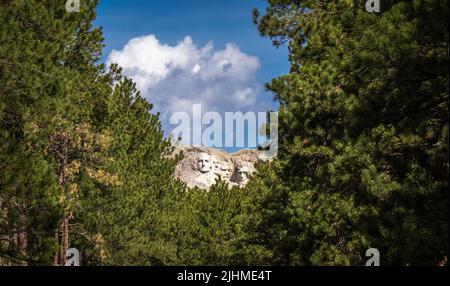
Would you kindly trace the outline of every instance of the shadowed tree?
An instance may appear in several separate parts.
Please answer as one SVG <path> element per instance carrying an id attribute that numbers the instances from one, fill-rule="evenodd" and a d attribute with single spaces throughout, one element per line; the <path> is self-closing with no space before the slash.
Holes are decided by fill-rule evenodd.
<path id="1" fill-rule="evenodd" d="M 374 246 L 381 251 L 381 264 L 411 265 L 435 265 L 448 254 L 448 36 L 448 1 L 382 1 L 381 13 L 366 13 L 364 1 L 304 1 L 270 0 L 268 8 L 261 17 L 259 10 L 253 13 L 262 35 L 270 37 L 275 45 L 288 44 L 291 73 L 275 79 L 267 85 L 280 103 L 280 152 L 277 160 L 258 174 L 248 187 L 255 190 L 258 201 L 253 220 L 255 239 L 271 251 L 271 263 L 287 265 L 364 265 L 366 249 Z"/>

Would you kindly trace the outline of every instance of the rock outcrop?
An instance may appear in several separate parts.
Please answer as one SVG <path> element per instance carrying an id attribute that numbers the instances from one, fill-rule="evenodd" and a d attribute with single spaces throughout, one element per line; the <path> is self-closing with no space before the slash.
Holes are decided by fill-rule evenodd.
<path id="1" fill-rule="evenodd" d="M 236 186 L 240 187 L 245 186 L 249 178 L 255 171 L 255 163 L 268 160 L 264 153 L 256 150 L 242 150 L 231 154 L 217 149 L 204 147 L 189 146 L 187 147 L 176 147 L 175 153 L 183 153 L 183 158 L 176 167 L 175 176 L 187 184 L 188 187 L 198 187 L 202 189 L 208 189 L 218 179 L 228 182 L 230 186 Z"/>

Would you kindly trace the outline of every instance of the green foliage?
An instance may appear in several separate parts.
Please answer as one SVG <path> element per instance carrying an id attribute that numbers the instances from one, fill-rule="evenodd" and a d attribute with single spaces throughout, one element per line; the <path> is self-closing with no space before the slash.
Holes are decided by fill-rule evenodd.
<path id="1" fill-rule="evenodd" d="M 188 220 L 184 222 L 182 243 L 179 248 L 180 263 L 190 265 L 239 265 L 245 263 L 240 253 L 243 247 L 245 232 L 242 228 L 244 224 L 242 222 L 243 218 L 242 201 L 245 195 L 242 189 L 236 188 L 230 188 L 226 183 L 219 181 L 206 192 L 200 189 L 189 190 L 185 205 L 190 210 L 185 213 L 189 213 Z"/>
<path id="2" fill-rule="evenodd" d="M 92 27 L 97 1 L 85 1 L 81 13 L 67 13 L 60 0 L 25 1 L 21 0 L 0 0 L 0 206 L 0 265 L 64 265 L 62 254 L 69 246 L 81 249 L 83 265 L 363 265 L 366 248 L 379 248 L 383 265 L 435 265 L 448 255 L 448 176 L 449 172 L 448 127 L 448 0 L 382 1 L 382 13 L 366 13 L 363 1 L 270 0 L 264 15 L 254 10 L 254 19 L 262 35 L 270 37 L 276 46 L 288 43 L 291 72 L 274 80 L 266 86 L 280 103 L 278 159 L 260 165 L 245 188 L 231 188 L 220 180 L 208 191 L 188 188 L 173 177 L 175 165 L 180 158 L 172 155 L 169 141 L 164 138 L 158 116 L 152 113 L 152 105 L 140 96 L 133 82 L 122 76 L 120 67 L 113 65 L 107 69 L 98 63 L 103 46 L 101 29 Z"/>
<path id="3" fill-rule="evenodd" d="M 88 178 L 83 180 L 82 191 L 83 201 L 81 207 L 82 218 L 81 225 L 88 228 L 93 236 L 91 240 L 100 253 L 101 263 L 119 265 L 141 265 L 168 264 L 173 261 L 173 246 L 166 238 L 167 225 L 171 222 L 170 215 L 177 211 L 172 205 L 182 188 L 181 183 L 175 180 L 173 176 L 176 160 L 168 158 L 170 154 L 170 143 L 164 139 L 157 116 L 150 113 L 152 106 L 144 99 L 140 97 L 135 88 L 135 84 L 128 79 L 121 77 L 113 68 L 111 76 L 120 80 L 113 86 L 113 91 L 107 102 L 108 113 L 104 120 L 104 127 L 103 132 L 108 135 L 109 146 L 104 151 L 103 156 L 110 159 L 107 165 L 110 173 L 117 174 L 117 181 L 107 186 L 102 186 Z"/>
<path id="4" fill-rule="evenodd" d="M 71 183 L 64 178 L 70 161 L 84 155 L 80 144 L 70 144 L 73 148 L 67 149 L 64 156 L 56 156 L 61 150 L 63 140 L 80 138 L 84 132 L 80 127 L 90 126 L 90 110 L 95 94 L 87 89 L 95 87 L 95 75 L 99 68 L 91 65 L 103 45 L 98 29 L 91 29 L 91 22 L 94 16 L 95 0 L 86 6 L 86 12 L 75 15 L 69 15 L 59 1 L 7 1 L 1 2 L 0 11 L 0 19 L 2 26 L 0 33 L 0 112 L 1 151 L 2 165 L 0 171 L 0 209 L 2 220 L 0 224 L 0 252 L 7 259 L 1 263 L 26 264 L 50 264 L 56 251 L 55 230 L 70 206 L 67 199 Z M 67 159 L 63 167 L 61 159 Z"/>
<path id="5" fill-rule="evenodd" d="M 265 232 L 257 237 L 272 253 L 272 263 L 295 265 L 333 265 L 364 264 L 366 248 L 375 247 L 380 250 L 383 264 L 420 264 L 435 265 L 448 255 L 448 36 L 448 1 L 383 1 L 382 13 L 367 13 L 364 8 L 365 1 L 295 1 L 271 0 L 265 14 L 261 17 L 255 11 L 255 20 L 262 35 L 271 37 L 276 45 L 288 41 L 291 72 L 272 81 L 268 86 L 280 103 L 280 152 L 277 162 L 257 176 L 258 181 L 248 186 L 265 190 L 258 203 L 260 215 L 258 227 Z"/>
<path id="6" fill-rule="evenodd" d="M 97 1 L 87 1 L 80 13 L 67 13 L 61 1 L 12 1 L 1 1 L 0 16 L 3 27 L 0 31 L 0 138 L 1 142 L 0 199 L 0 264 L 64 264 L 64 253 L 69 246 L 80 248 L 85 264 L 170 264 L 170 245 L 165 239 L 166 218 L 170 216 L 174 195 L 184 187 L 172 178 L 176 159 L 169 159 L 169 142 L 164 139 L 157 116 L 151 114 L 151 105 L 138 94 L 132 82 L 121 77 L 119 68 L 113 65 L 108 72 L 97 62 L 104 47 L 100 29 L 92 27 Z"/>

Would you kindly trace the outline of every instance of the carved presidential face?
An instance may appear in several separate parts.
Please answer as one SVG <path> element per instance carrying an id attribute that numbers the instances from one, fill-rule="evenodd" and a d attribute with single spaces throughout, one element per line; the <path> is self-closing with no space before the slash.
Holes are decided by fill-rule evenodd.
<path id="1" fill-rule="evenodd" d="M 201 153 L 199 156 L 197 163 L 197 169 L 202 173 L 208 173 L 211 169 L 211 159 L 209 155 L 205 153 Z"/>
<path id="2" fill-rule="evenodd" d="M 215 155 L 210 155 L 210 161 L 211 169 L 215 174 L 219 169 L 219 161 Z"/>
<path id="3" fill-rule="evenodd" d="M 222 173 L 226 173 L 230 172 L 230 169 L 232 169 L 228 163 L 224 162 L 223 162 L 219 165 L 219 169 Z"/>
<path id="4" fill-rule="evenodd" d="M 252 170 L 249 166 L 243 165 L 239 166 L 238 166 L 236 170 L 237 177 L 237 181 L 240 182 L 244 182 L 248 181 L 249 176 L 252 174 Z"/>
<path id="5" fill-rule="evenodd" d="M 219 161 L 218 160 L 217 165 L 214 170 L 215 175 L 221 177 L 221 179 L 228 180 L 229 180 L 231 176 L 231 171 L 230 173 L 231 168 L 227 162 L 223 161 Z"/>

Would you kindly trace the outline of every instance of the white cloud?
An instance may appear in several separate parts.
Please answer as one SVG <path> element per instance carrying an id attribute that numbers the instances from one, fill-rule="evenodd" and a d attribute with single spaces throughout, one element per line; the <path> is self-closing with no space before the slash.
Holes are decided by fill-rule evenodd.
<path id="1" fill-rule="evenodd" d="M 259 58 L 242 53 L 237 45 L 229 43 L 221 50 L 215 50 L 213 44 L 209 43 L 200 48 L 195 45 L 192 39 L 188 36 L 174 46 L 161 43 L 154 35 L 132 38 L 121 51 L 113 50 L 108 58 L 107 64 L 118 63 L 123 69 L 123 74 L 134 80 L 143 97 L 147 98 L 154 105 L 155 111 L 160 112 L 163 125 L 167 132 L 169 117 L 176 111 L 185 111 L 191 114 L 193 104 L 200 103 L 204 112 L 213 111 L 221 113 L 229 111 L 233 112 L 238 111 L 264 111 L 271 105 L 269 100 L 261 100 L 262 84 L 257 82 L 255 76 L 260 67 Z"/>

